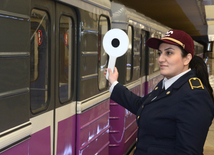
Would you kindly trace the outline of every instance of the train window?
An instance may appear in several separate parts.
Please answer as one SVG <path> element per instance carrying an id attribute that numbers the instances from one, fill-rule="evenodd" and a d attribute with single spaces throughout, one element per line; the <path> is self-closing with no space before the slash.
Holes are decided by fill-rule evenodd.
<path id="1" fill-rule="evenodd" d="M 109 29 L 109 22 L 108 18 L 104 16 L 100 16 L 98 28 L 99 32 L 98 35 L 98 81 L 99 89 L 102 90 L 100 89 L 105 89 L 107 86 L 107 81 L 104 75 L 105 68 L 107 68 L 108 59 L 108 55 L 107 54 L 104 50 L 102 45 L 102 41 L 105 34 Z"/>
<path id="2" fill-rule="evenodd" d="M 129 45 L 128 49 L 126 53 L 126 81 L 130 81 L 131 79 L 132 65 L 132 50 L 133 44 L 132 46 L 133 32 L 133 27 L 129 25 L 128 30 Z"/>
<path id="3" fill-rule="evenodd" d="M 143 30 L 142 29 L 141 40 L 141 76 L 145 76 L 147 71 L 146 70 L 146 60 L 147 62 L 146 57 L 148 52 L 148 48 L 146 46 L 146 41 L 148 38 L 148 32 Z"/>
<path id="4" fill-rule="evenodd" d="M 61 103 L 65 102 L 71 99 L 71 79 L 72 73 L 71 75 L 72 67 L 72 61 L 71 63 L 72 55 L 72 39 L 73 41 L 72 35 L 73 37 L 72 33 L 73 27 L 72 20 L 70 17 L 66 16 L 61 16 L 60 21 L 60 23 L 59 28 L 60 26 L 59 34 L 60 32 L 59 39 L 60 40 L 59 43 L 59 66 L 59 96 Z"/>
<path id="5" fill-rule="evenodd" d="M 31 108 L 32 112 L 35 113 L 46 109 L 47 105 L 48 95 L 48 74 L 49 76 L 48 69 L 49 64 L 48 59 L 48 48 L 49 50 L 48 43 L 49 23 L 49 21 L 48 14 L 44 11 L 33 9 L 31 13 L 31 29 L 30 48 L 31 52 L 30 67 L 30 77 L 31 81 L 30 88 Z"/>

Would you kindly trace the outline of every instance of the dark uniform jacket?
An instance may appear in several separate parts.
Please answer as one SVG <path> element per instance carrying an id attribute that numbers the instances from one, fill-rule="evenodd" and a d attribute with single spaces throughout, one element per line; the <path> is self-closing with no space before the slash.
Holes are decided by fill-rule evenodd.
<path id="1" fill-rule="evenodd" d="M 166 90 L 161 93 L 162 85 L 162 80 L 151 93 L 142 98 L 136 95 L 119 83 L 115 86 L 110 98 L 136 115 L 136 119 L 138 126 L 138 133 L 136 145 L 135 155 L 203 155 L 203 148 L 206 137 L 214 115 L 214 107 L 213 102 L 206 88 L 202 85 L 200 80 L 195 75 L 192 70 L 181 77 Z"/>

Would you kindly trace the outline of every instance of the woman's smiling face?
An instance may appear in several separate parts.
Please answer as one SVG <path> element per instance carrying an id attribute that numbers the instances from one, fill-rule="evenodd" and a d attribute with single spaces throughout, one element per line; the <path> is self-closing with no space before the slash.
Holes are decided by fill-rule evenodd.
<path id="1" fill-rule="evenodd" d="M 183 59 L 182 54 L 182 52 L 180 48 L 178 46 L 170 44 L 165 43 L 161 43 L 159 47 L 158 52 L 159 56 L 157 60 L 160 68 L 160 73 L 165 77 L 168 79 L 169 79 L 189 69 L 189 63 L 192 58 L 191 54 L 190 53 L 185 57 Z"/>

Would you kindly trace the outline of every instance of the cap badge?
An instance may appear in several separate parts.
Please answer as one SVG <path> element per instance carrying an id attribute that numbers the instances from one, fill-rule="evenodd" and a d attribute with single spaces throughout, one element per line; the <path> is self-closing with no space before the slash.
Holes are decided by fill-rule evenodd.
<path id="1" fill-rule="evenodd" d="M 171 36 L 169 35 L 173 34 L 173 31 L 168 31 L 165 35 L 164 37 Z"/>

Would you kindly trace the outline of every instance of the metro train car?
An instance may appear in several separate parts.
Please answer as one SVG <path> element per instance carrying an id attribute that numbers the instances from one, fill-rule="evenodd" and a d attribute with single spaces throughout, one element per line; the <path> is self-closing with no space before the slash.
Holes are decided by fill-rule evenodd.
<path id="1" fill-rule="evenodd" d="M 146 47 L 144 42 L 150 37 L 162 37 L 169 28 L 128 8 L 123 5 L 104 0 L 18 0 L 14 1 L 10 0 L 1 0 L 0 11 L 0 40 L 1 44 L 0 49 L 0 136 L 0 155 L 7 155 L 99 155 L 118 155 L 126 154 L 134 147 L 137 131 L 137 126 L 135 122 L 135 116 L 127 110 L 110 100 L 110 96 L 108 82 L 104 76 L 104 72 L 107 67 L 109 58 L 103 48 L 102 41 L 106 32 L 112 28 L 119 28 L 123 30 L 127 33 L 130 42 L 128 51 L 125 55 L 117 59 L 116 66 L 120 73 L 119 82 L 126 86 L 135 93 L 142 96 L 150 92 L 161 78 L 157 63 L 157 51 Z"/>

